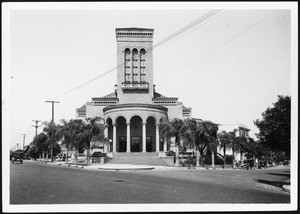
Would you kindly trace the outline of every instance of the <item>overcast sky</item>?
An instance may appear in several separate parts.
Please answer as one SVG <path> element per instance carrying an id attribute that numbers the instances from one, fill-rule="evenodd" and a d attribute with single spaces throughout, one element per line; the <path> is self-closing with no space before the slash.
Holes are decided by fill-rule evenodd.
<path id="1" fill-rule="evenodd" d="M 250 137 L 259 132 L 253 121 L 261 118 L 261 113 L 278 100 L 276 95 L 291 95 L 292 78 L 291 55 L 291 11 L 280 6 L 263 7 L 244 4 L 228 4 L 223 5 L 215 4 L 204 5 L 192 3 L 170 4 L 139 4 L 135 3 L 123 5 L 110 3 L 106 4 L 67 4 L 55 3 L 51 5 L 39 4 L 26 4 L 25 8 L 18 2 L 16 10 L 10 10 L 5 20 L 7 31 L 5 39 L 6 51 L 6 78 L 5 89 L 8 94 L 2 102 L 2 107 L 8 111 L 10 123 L 6 121 L 10 132 L 10 147 L 23 144 L 23 134 L 26 134 L 26 145 L 30 143 L 35 135 L 34 120 L 51 121 L 51 104 L 44 101 L 55 100 L 61 102 L 55 105 L 55 120 L 76 118 L 76 110 L 94 97 L 101 97 L 114 91 L 114 86 L 117 82 L 115 70 L 80 88 L 69 93 L 63 93 L 83 84 L 115 67 L 117 54 L 115 28 L 133 27 L 150 28 L 154 29 L 154 45 L 212 10 L 221 8 L 223 10 L 204 23 L 197 26 L 154 50 L 154 83 L 158 92 L 166 96 L 177 97 L 187 107 L 192 107 L 192 116 L 220 124 L 243 124 L 251 129 Z M 38 132 L 43 130 L 39 127 Z"/>

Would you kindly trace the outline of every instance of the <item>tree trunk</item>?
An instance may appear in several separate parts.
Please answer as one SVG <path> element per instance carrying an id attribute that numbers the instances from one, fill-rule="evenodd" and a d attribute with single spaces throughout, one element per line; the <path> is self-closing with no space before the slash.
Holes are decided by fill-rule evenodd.
<path id="1" fill-rule="evenodd" d="M 200 153 L 198 149 L 196 147 L 196 167 L 199 167 L 201 165 L 199 164 L 200 158 Z"/>
<path id="2" fill-rule="evenodd" d="M 69 150 L 68 149 L 68 145 L 67 147 L 66 150 L 67 148 L 66 159 L 66 163 L 68 163 L 68 154 Z"/>
<path id="3" fill-rule="evenodd" d="M 175 161 L 175 166 L 178 167 L 179 165 L 179 147 L 177 144 L 176 148 Z"/>
<path id="4" fill-rule="evenodd" d="M 53 145 L 51 145 L 51 162 L 53 162 Z"/>
<path id="5" fill-rule="evenodd" d="M 243 155 L 243 151 L 241 149 L 241 165 L 243 165 L 244 161 Z"/>
<path id="6" fill-rule="evenodd" d="M 75 153 L 75 163 L 78 164 L 78 150 L 76 148 Z"/>
<path id="7" fill-rule="evenodd" d="M 223 153 L 224 166 L 224 170 L 226 167 L 226 147 L 224 144 Z"/>
<path id="8" fill-rule="evenodd" d="M 212 150 L 211 154 L 212 152 L 211 157 L 211 162 L 212 168 L 215 168 L 215 162 L 214 157 L 214 153 Z"/>
<path id="9" fill-rule="evenodd" d="M 233 150 L 233 161 L 232 159 L 233 163 L 232 161 L 233 167 L 234 170 L 236 167 L 235 155 L 235 151 L 233 147 L 232 152 Z"/>
<path id="10" fill-rule="evenodd" d="M 86 159 L 87 161 L 87 165 L 90 165 L 89 157 L 90 155 L 90 148 L 88 145 L 87 150 L 87 155 Z"/>

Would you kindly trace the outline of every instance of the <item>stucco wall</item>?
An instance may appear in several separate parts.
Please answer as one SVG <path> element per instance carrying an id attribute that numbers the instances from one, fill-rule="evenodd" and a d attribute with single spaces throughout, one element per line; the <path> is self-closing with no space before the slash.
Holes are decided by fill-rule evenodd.
<path id="1" fill-rule="evenodd" d="M 92 118 L 97 116 L 103 118 L 104 118 L 103 112 L 103 108 L 107 106 L 94 106 L 91 104 L 86 104 L 86 117 L 89 118 L 89 117 Z"/>
<path id="2" fill-rule="evenodd" d="M 183 119 L 182 112 L 182 103 L 177 104 L 179 105 L 173 106 L 163 106 L 167 108 L 168 108 L 168 116 L 169 120 L 171 120 L 175 118 Z"/>

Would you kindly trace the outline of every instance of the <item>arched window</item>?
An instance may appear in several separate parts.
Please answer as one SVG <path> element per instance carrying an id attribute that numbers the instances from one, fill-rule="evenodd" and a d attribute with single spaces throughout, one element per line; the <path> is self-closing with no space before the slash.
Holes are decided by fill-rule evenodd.
<path id="1" fill-rule="evenodd" d="M 125 64 L 124 62 L 125 66 L 125 82 L 130 82 L 131 80 L 131 57 L 130 50 L 131 49 L 127 48 L 125 50 Z"/>
<path id="2" fill-rule="evenodd" d="M 138 78 L 138 51 L 137 49 L 133 49 L 132 54 L 132 68 L 133 82 L 137 82 L 139 81 Z"/>
<path id="3" fill-rule="evenodd" d="M 145 69 L 145 49 L 141 49 L 140 52 L 140 81 L 143 82 L 145 81 L 145 74 L 146 76 Z"/>

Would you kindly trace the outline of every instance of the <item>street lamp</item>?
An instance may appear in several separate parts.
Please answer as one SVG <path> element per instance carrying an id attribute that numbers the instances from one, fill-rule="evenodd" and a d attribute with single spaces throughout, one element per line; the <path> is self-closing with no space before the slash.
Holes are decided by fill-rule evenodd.
<path id="1" fill-rule="evenodd" d="M 109 150 L 110 152 L 111 148 L 112 139 L 109 139 Z"/>

